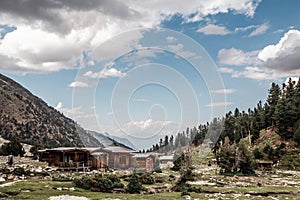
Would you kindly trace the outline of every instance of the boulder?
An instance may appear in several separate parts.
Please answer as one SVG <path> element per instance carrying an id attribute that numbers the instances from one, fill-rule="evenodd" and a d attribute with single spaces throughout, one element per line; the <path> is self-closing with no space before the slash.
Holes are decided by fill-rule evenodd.
<path id="1" fill-rule="evenodd" d="M 14 180 L 15 177 L 13 175 L 9 175 L 7 178 L 7 180 Z"/>

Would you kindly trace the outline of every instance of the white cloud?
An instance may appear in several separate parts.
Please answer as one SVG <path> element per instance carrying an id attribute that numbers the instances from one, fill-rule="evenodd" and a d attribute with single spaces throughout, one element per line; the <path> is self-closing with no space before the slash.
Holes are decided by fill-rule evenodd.
<path id="1" fill-rule="evenodd" d="M 288 32 L 284 34 L 284 35 L 277 44 L 273 45 L 266 46 L 258 55 L 259 59 L 260 59 L 264 62 L 262 66 L 267 68 L 272 69 L 283 72 L 290 72 L 298 70 L 299 72 L 300 68 L 300 31 L 298 30 L 289 30 Z"/>
<path id="2" fill-rule="evenodd" d="M 234 88 L 230 89 L 224 89 L 212 90 L 211 93 L 220 94 L 231 94 L 236 92 L 236 89 L 232 89 Z"/>
<path id="3" fill-rule="evenodd" d="M 88 84 L 84 82 L 76 81 L 75 81 L 71 83 L 67 86 L 74 88 L 80 87 L 78 88 L 82 87 L 80 88 L 88 87 Z"/>
<path id="4" fill-rule="evenodd" d="M 219 50 L 218 55 L 219 62 L 222 64 L 227 65 L 239 66 L 244 65 L 251 65 L 256 64 L 260 61 L 259 60 L 257 57 L 259 51 L 256 51 L 244 52 L 241 50 L 233 48 L 229 49 L 223 49 Z"/>
<path id="5" fill-rule="evenodd" d="M 90 113 L 86 112 L 86 109 L 84 109 L 80 107 L 68 108 L 64 106 L 62 102 L 58 102 L 57 107 L 56 105 L 55 109 L 61 112 L 66 116 L 72 119 L 81 120 L 90 119 L 88 120 L 95 119 L 97 117 L 101 117 L 92 112 Z M 83 123 L 83 125 L 86 125 L 86 123 Z"/>
<path id="6" fill-rule="evenodd" d="M 166 36 L 166 41 L 169 43 L 173 43 L 177 41 L 177 39 L 176 38 L 172 36 L 168 36 L 167 38 Z"/>
<path id="7" fill-rule="evenodd" d="M 114 68 L 104 68 L 106 69 L 102 69 L 100 72 L 96 72 L 88 71 L 84 74 L 84 76 L 92 78 L 100 78 L 117 77 L 121 77 L 126 75 L 126 73 L 124 73 Z"/>
<path id="8" fill-rule="evenodd" d="M 257 27 L 254 31 L 250 33 L 249 37 L 251 37 L 263 34 L 269 29 L 269 25 L 266 23 L 263 24 Z"/>
<path id="9" fill-rule="evenodd" d="M 270 72 L 264 69 L 257 67 L 246 67 L 240 70 L 235 70 L 231 68 L 224 67 L 220 68 L 219 69 L 220 73 L 231 74 L 231 77 L 236 78 L 241 78 L 241 77 L 253 79 L 260 80 L 274 80 L 279 78 L 281 74 L 277 74 L 273 72 Z"/>
<path id="10" fill-rule="evenodd" d="M 249 16 L 253 16 L 256 8 L 261 0 L 237 0 L 225 1 L 221 0 L 203 1 L 187 0 L 189 1 L 176 0 L 154 1 L 130 1 L 108 0 L 99 1 L 87 0 L 83 2 L 79 1 L 64 1 L 58 0 L 54 1 L 38 0 L 40 1 L 30 0 L 24 1 L 20 0 L 12 1 L 5 1 L 0 1 L 0 21 L 18 28 L 14 31 L 7 34 L 1 42 L 0 49 L 0 56 L 6 58 L 4 62 L 1 58 L 0 61 L 0 69 L 12 72 L 49 72 L 58 71 L 64 69 L 73 69 L 77 67 L 77 63 L 82 59 L 82 52 L 93 49 L 109 39 L 125 31 L 140 28 L 153 28 L 159 26 L 163 20 L 169 19 L 173 15 L 177 14 L 183 17 L 186 22 L 202 20 L 207 15 L 214 15 L 220 13 L 232 12 Z M 126 39 L 131 41 L 130 46 L 124 46 L 121 40 L 119 46 L 108 46 L 103 50 L 102 54 L 95 54 L 103 59 L 124 52 L 138 45 L 141 34 L 137 34 Z M 219 29 L 223 35 L 226 30 Z"/>
<path id="11" fill-rule="evenodd" d="M 165 134 L 169 134 L 173 133 L 172 130 L 175 131 L 178 129 L 178 124 L 174 122 L 170 121 L 154 121 L 151 119 L 147 119 L 149 120 L 139 121 L 131 121 L 122 125 L 121 127 L 125 133 L 132 136 L 140 138 L 145 138 L 152 137 L 158 135 Z"/>
<path id="12" fill-rule="evenodd" d="M 142 98 L 138 98 L 133 100 L 136 102 L 149 102 L 149 100 L 147 99 Z"/>
<path id="13" fill-rule="evenodd" d="M 180 43 L 176 44 L 166 46 L 169 48 L 167 49 L 169 49 L 178 55 L 184 58 L 190 58 L 196 56 L 196 53 L 191 51 L 185 50 L 184 49 L 184 45 Z"/>
<path id="14" fill-rule="evenodd" d="M 209 35 L 226 35 L 230 33 L 231 32 L 227 30 L 226 27 L 212 24 L 209 24 L 205 26 L 198 29 L 197 32 L 204 33 L 202 34 Z"/>
<path id="15" fill-rule="evenodd" d="M 221 107 L 225 106 L 232 105 L 232 102 L 213 102 L 206 105 L 208 107 Z"/>
<path id="16" fill-rule="evenodd" d="M 235 32 L 242 32 L 258 27 L 254 25 L 251 25 L 246 27 L 241 27 L 235 28 Z"/>
<path id="17" fill-rule="evenodd" d="M 272 80 L 294 76 L 296 74 L 300 74 L 300 30 L 290 30 L 284 34 L 284 35 L 277 44 L 267 46 L 261 50 L 245 52 L 241 50 L 232 48 L 233 49 L 221 49 L 218 53 L 219 62 L 222 64 L 232 66 L 242 66 L 239 70 L 231 69 L 233 68 L 223 67 L 219 68 L 220 73 L 227 73 L 232 75 L 232 77 L 244 77 L 253 79 L 264 80 Z"/>
<path id="18" fill-rule="evenodd" d="M 113 116 L 113 112 L 107 112 L 106 114 L 109 116 Z"/>

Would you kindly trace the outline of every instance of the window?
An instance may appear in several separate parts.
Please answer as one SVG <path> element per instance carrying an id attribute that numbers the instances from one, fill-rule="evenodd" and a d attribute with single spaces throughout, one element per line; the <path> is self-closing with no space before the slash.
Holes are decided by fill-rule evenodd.
<path id="1" fill-rule="evenodd" d="M 120 156 L 119 159 L 119 164 L 126 164 L 126 156 Z"/>

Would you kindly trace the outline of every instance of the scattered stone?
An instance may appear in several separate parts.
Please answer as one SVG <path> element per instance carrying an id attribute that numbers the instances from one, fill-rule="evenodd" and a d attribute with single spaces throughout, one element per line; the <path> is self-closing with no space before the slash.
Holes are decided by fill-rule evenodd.
<path id="1" fill-rule="evenodd" d="M 1 177 L 0 178 L 0 182 L 5 182 L 5 178 Z"/>
<path id="2" fill-rule="evenodd" d="M 13 175 L 9 175 L 7 178 L 7 180 L 13 180 L 15 177 Z"/>
<path id="3" fill-rule="evenodd" d="M 63 189 L 59 187 L 60 188 L 56 188 L 56 189 L 61 191 Z"/>
<path id="4" fill-rule="evenodd" d="M 69 191 L 75 191 L 75 189 L 76 188 L 73 187 L 69 188 Z"/>
<path id="5" fill-rule="evenodd" d="M 84 197 L 75 196 L 65 195 L 61 195 L 59 196 L 52 196 L 48 199 L 51 200 L 89 200 L 88 198 Z"/>
<path id="6" fill-rule="evenodd" d="M 191 200 L 191 196 L 189 195 L 184 195 L 183 198 L 185 198 L 187 200 Z"/>

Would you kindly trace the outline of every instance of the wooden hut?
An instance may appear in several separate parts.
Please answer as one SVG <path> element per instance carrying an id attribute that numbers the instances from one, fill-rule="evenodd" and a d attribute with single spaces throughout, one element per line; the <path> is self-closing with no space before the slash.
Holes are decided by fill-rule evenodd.
<path id="1" fill-rule="evenodd" d="M 133 166 L 134 164 L 135 166 L 133 167 L 136 167 L 137 171 L 142 172 L 152 172 L 154 168 L 154 166 L 155 156 L 150 154 L 144 154 L 138 153 L 133 156 L 134 162 Z"/>
<path id="2" fill-rule="evenodd" d="M 107 153 L 107 164 L 108 168 L 113 169 L 127 169 L 131 168 L 133 163 L 133 159 L 132 157 L 134 153 L 138 153 L 136 151 L 128 148 L 117 146 L 111 146 L 101 149 L 101 152 Z"/>
<path id="3" fill-rule="evenodd" d="M 86 169 L 92 167 L 92 164 L 90 160 L 90 152 L 88 149 L 73 147 L 59 147 L 61 148 L 57 148 L 49 149 L 39 150 L 39 160 L 41 161 L 45 161 L 49 163 L 49 166 L 54 166 L 60 168 L 58 169 L 67 170 L 71 170 Z"/>

